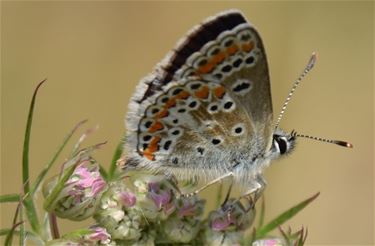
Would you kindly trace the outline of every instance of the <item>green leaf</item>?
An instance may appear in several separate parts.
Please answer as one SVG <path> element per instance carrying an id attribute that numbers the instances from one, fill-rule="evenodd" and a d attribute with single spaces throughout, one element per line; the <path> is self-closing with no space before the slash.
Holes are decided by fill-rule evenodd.
<path id="1" fill-rule="evenodd" d="M 0 203 L 11 202 L 19 202 L 20 198 L 20 195 L 16 194 L 8 194 L 4 195 L 0 195 Z"/>
<path id="2" fill-rule="evenodd" d="M 37 244 L 35 245 L 43 245 L 45 244 L 37 235 L 30 231 L 25 230 L 27 231 L 25 231 L 26 238 L 31 240 Z M 12 229 L 7 228 L 5 229 L 0 229 L 0 236 L 4 236 L 8 235 L 8 234 Z M 15 229 L 13 233 L 16 235 L 19 235 L 20 233 L 20 232 L 16 230 Z"/>
<path id="3" fill-rule="evenodd" d="M 13 235 L 16 229 L 20 224 L 25 223 L 22 221 L 20 222 L 19 222 L 13 225 L 11 229 L 9 230 L 5 240 L 5 246 L 10 246 L 14 245 L 12 243 L 13 239 Z"/>
<path id="4" fill-rule="evenodd" d="M 319 196 L 319 191 L 318 193 L 294 206 L 283 213 L 261 228 L 257 230 L 256 237 L 256 239 L 259 239 L 265 236 L 270 232 L 291 218 L 304 208 Z"/>
<path id="5" fill-rule="evenodd" d="M 63 142 L 60 146 L 55 154 L 52 158 L 40 173 L 36 179 L 31 189 L 31 194 L 34 194 L 38 189 L 41 183 L 50 169 L 57 159 L 66 145 L 73 135 L 78 129 L 80 126 L 86 122 L 88 121 L 86 120 L 84 120 L 75 125 L 75 126 L 68 135 L 64 138 Z"/>
<path id="6" fill-rule="evenodd" d="M 109 177 L 108 179 L 108 174 L 104 167 L 103 166 L 99 164 L 99 171 L 101 175 L 104 179 L 104 180 L 108 181 Z"/>
<path id="7" fill-rule="evenodd" d="M 117 167 L 117 162 L 120 158 L 122 154 L 123 150 L 123 146 L 124 140 L 123 138 L 118 144 L 114 153 L 112 159 L 108 173 L 108 181 L 110 181 L 114 179 L 115 178 L 115 174 Z"/>
<path id="8" fill-rule="evenodd" d="M 24 140 L 23 151 L 23 155 L 22 162 L 23 166 L 22 172 L 23 170 L 23 176 L 24 192 L 25 194 L 29 193 L 30 188 L 29 177 L 29 148 L 31 131 L 34 109 L 37 93 L 42 84 L 47 80 L 45 79 L 37 85 L 36 90 L 35 88 L 34 92 L 30 106 L 27 121 L 25 135 Z"/>
<path id="9" fill-rule="evenodd" d="M 6 237 L 5 241 L 5 245 L 8 246 L 8 245 L 11 246 L 12 244 L 13 239 L 13 235 L 15 230 L 23 221 L 17 223 L 19 213 L 21 209 L 22 205 L 22 201 L 20 201 L 17 206 L 13 219 L 12 227 L 9 231 Z"/>
<path id="10" fill-rule="evenodd" d="M 37 93 L 42 84 L 47 80 L 45 79 L 37 85 L 32 98 L 29 110 L 26 127 L 24 141 L 23 149 L 22 166 L 22 171 L 23 183 L 24 193 L 26 196 L 24 202 L 28 219 L 33 230 L 39 234 L 40 232 L 40 227 L 35 206 L 33 201 L 33 197 L 29 195 L 30 190 L 29 169 L 29 150 L 31 130 L 32 123 L 35 103 L 36 99 Z"/>

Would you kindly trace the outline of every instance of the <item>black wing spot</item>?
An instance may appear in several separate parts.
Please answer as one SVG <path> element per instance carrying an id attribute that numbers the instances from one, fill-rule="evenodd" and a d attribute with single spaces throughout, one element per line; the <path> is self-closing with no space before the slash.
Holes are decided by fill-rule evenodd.
<path id="1" fill-rule="evenodd" d="M 219 139 L 214 139 L 216 138 L 212 139 L 211 143 L 212 141 L 212 144 L 217 145 L 221 143 L 221 140 Z"/>
<path id="2" fill-rule="evenodd" d="M 169 140 L 165 142 L 163 147 L 166 151 L 167 150 L 169 149 L 171 144 L 173 143 L 171 142 L 173 141 Z"/>
<path id="3" fill-rule="evenodd" d="M 238 92 L 237 93 L 247 89 L 250 87 L 250 83 L 246 82 L 242 82 L 244 83 L 241 83 L 234 87 L 233 90 L 234 92 Z"/>
<path id="4" fill-rule="evenodd" d="M 221 71 L 223 72 L 227 72 L 226 73 L 231 71 L 232 67 L 229 65 L 225 65 L 227 66 L 222 67 Z"/>
<path id="5" fill-rule="evenodd" d="M 237 68 L 242 64 L 243 60 L 240 58 L 239 58 L 233 62 L 233 66 L 236 68 Z"/>
<path id="6" fill-rule="evenodd" d="M 144 126 L 147 128 L 149 128 L 152 124 L 154 122 L 150 121 L 146 121 L 148 122 L 145 122 Z"/>
<path id="7" fill-rule="evenodd" d="M 194 90 L 198 89 L 201 85 L 202 84 L 196 83 L 193 84 L 189 87 L 193 90 Z"/>
<path id="8" fill-rule="evenodd" d="M 255 59 L 253 56 L 251 56 L 249 57 L 244 61 L 248 64 L 250 64 L 254 63 Z"/>
<path id="9" fill-rule="evenodd" d="M 150 135 L 145 135 L 143 138 L 144 141 L 148 141 L 151 140 L 152 136 Z"/>
<path id="10" fill-rule="evenodd" d="M 243 41 L 246 41 L 250 39 L 251 38 L 250 34 L 243 34 L 240 39 Z"/>
<path id="11" fill-rule="evenodd" d="M 218 110 L 218 106 L 217 105 L 213 105 L 210 107 L 210 111 L 215 112 Z"/>
<path id="12" fill-rule="evenodd" d="M 242 127 L 238 127 L 236 128 L 235 129 L 235 133 L 238 134 L 239 134 L 243 131 Z"/>
<path id="13" fill-rule="evenodd" d="M 172 159 L 172 163 L 175 165 L 179 164 L 178 163 L 178 159 L 179 158 L 175 157 Z"/>
<path id="14" fill-rule="evenodd" d="M 161 110 L 157 108 L 153 108 L 151 111 L 152 114 L 155 114 L 159 112 Z"/>
<path id="15" fill-rule="evenodd" d="M 175 89 L 172 93 L 174 95 L 176 95 L 183 91 L 183 89 L 179 88 Z"/>
<path id="16" fill-rule="evenodd" d="M 198 66 L 202 66 L 206 64 L 207 64 L 208 60 L 207 62 L 207 59 L 202 59 L 198 64 Z"/>
<path id="17" fill-rule="evenodd" d="M 202 155 L 203 155 L 205 149 L 201 147 L 197 147 L 197 151 Z"/>
<path id="18" fill-rule="evenodd" d="M 165 103 L 170 99 L 168 97 L 165 97 L 161 99 L 162 104 L 163 103 Z"/>
<path id="19" fill-rule="evenodd" d="M 234 104 L 233 102 L 229 101 L 230 102 L 226 102 L 224 105 L 224 109 L 228 109 L 227 110 L 231 108 Z"/>
<path id="20" fill-rule="evenodd" d="M 234 41 L 233 40 L 229 40 L 225 42 L 224 45 L 226 47 L 228 47 L 233 44 Z"/>
<path id="21" fill-rule="evenodd" d="M 214 73 L 214 77 L 218 79 L 222 79 L 223 77 L 224 76 L 220 73 L 216 73 L 215 75 Z"/>
<path id="22" fill-rule="evenodd" d="M 192 108 L 196 107 L 197 103 L 196 101 L 191 101 L 193 102 L 190 102 L 188 106 L 191 108 Z"/>

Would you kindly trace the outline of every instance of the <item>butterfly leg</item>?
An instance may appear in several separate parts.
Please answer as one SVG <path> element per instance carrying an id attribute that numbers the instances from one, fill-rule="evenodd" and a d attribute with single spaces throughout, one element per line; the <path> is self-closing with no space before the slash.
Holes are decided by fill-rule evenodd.
<path id="1" fill-rule="evenodd" d="M 238 198 L 240 200 L 244 198 L 248 200 L 254 205 L 261 196 L 262 196 L 267 184 L 263 177 L 260 175 L 258 175 L 255 180 L 255 184 L 254 182 L 255 187 L 246 192 Z"/>
<path id="2" fill-rule="evenodd" d="M 165 178 L 169 181 L 172 186 L 174 187 L 178 194 L 183 195 L 182 191 L 179 189 L 178 180 L 175 175 L 171 172 L 165 170 L 163 174 Z"/>
<path id="3" fill-rule="evenodd" d="M 233 180 L 233 174 L 234 176 L 233 172 L 228 172 L 228 173 L 213 180 L 206 184 L 200 188 L 191 193 L 185 194 L 184 195 L 184 196 L 188 196 L 187 197 L 196 195 L 200 192 L 214 184 L 219 183 L 217 182 L 222 182 L 222 180 L 228 177 L 231 177 Z"/>

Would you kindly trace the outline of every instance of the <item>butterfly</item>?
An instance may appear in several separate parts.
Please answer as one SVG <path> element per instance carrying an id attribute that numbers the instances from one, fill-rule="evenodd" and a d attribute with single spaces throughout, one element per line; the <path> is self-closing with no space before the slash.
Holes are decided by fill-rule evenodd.
<path id="1" fill-rule="evenodd" d="M 236 183 L 252 192 L 264 188 L 263 170 L 274 160 L 293 151 L 297 136 L 312 138 L 349 147 L 347 142 L 322 139 L 298 134 L 294 132 L 288 133 L 279 128 L 278 124 L 294 89 L 312 67 L 315 61 L 314 54 L 300 79 L 295 84 L 285 103 L 276 125 L 273 122 L 273 114 L 267 58 L 260 35 L 251 23 L 247 21 L 239 10 L 229 10 L 208 18 L 189 32 L 155 69 L 152 73 L 140 82 L 129 104 L 129 110 L 126 118 L 127 136 L 124 148 L 128 166 L 147 170 L 158 173 L 170 173 L 178 178 L 187 179 L 194 178 L 203 179 L 212 183 L 227 177 L 231 176 Z"/>

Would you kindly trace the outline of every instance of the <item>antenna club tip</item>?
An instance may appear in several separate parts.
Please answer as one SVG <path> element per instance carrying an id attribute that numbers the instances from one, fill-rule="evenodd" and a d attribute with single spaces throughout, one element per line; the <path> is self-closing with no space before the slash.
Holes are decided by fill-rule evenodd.
<path id="1" fill-rule="evenodd" d="M 349 148 L 353 148 L 353 145 L 351 143 L 343 141 L 334 141 L 335 144 L 345 147 Z"/>
<path id="2" fill-rule="evenodd" d="M 315 52 L 313 52 L 308 63 L 307 67 L 309 70 L 313 68 L 315 64 L 318 57 L 317 53 Z"/>

